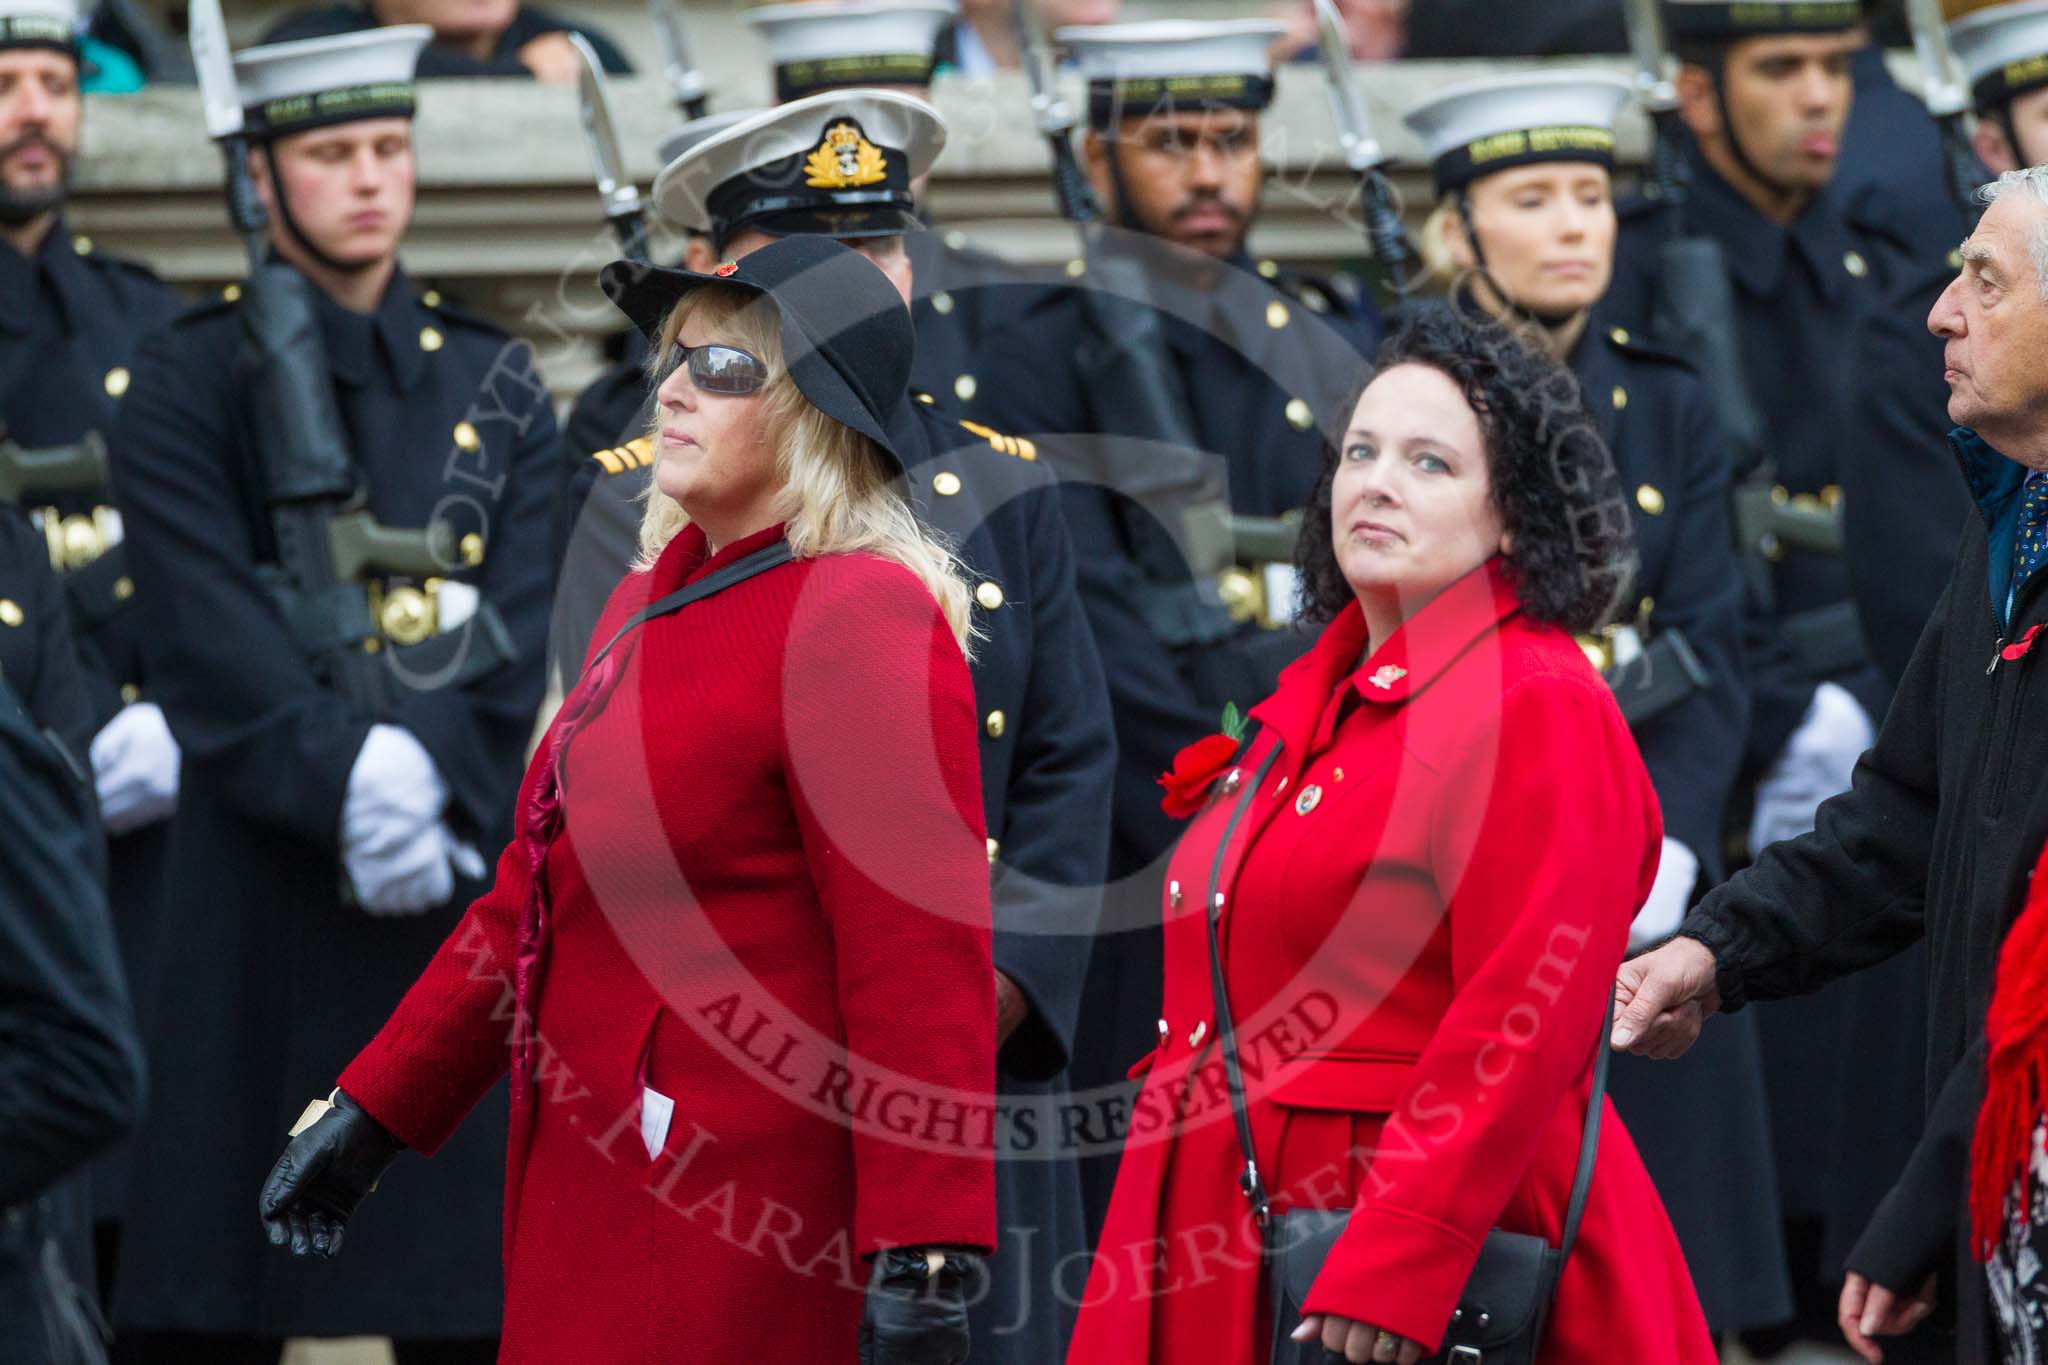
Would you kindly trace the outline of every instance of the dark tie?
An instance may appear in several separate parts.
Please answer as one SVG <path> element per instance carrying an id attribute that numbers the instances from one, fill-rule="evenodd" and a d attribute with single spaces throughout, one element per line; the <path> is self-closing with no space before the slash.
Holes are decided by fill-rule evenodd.
<path id="1" fill-rule="evenodd" d="M 2032 473 L 2025 482 L 2019 520 L 2014 544 L 2012 590 L 2015 598 L 2032 574 L 2048 560 L 2048 477 Z"/>

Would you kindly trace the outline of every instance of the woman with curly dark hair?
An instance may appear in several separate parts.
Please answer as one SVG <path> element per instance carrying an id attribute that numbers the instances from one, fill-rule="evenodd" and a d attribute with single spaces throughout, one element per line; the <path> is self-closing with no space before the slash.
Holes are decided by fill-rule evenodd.
<path id="1" fill-rule="evenodd" d="M 1714 1354 L 1671 1226 L 1618 1119 L 1590 1103 L 1601 1025 L 1631 920 L 1654 878 L 1662 834 L 1657 802 L 1613 696 L 1571 635 L 1604 622 L 1629 571 L 1627 514 L 1606 450 L 1561 367 L 1494 323 L 1435 308 L 1417 313 L 1387 345 L 1357 403 L 1339 416 L 1299 551 L 1306 613 L 1321 636 L 1249 715 L 1256 731 L 1192 745 L 1165 780 L 1168 809 L 1195 817 L 1171 858 L 1165 901 L 1165 1002 L 1158 1047 L 1132 1070 L 1143 1075 L 1115 1192 L 1082 1303 L 1069 1365 L 1193 1361 L 1262 1365 L 1275 1356 L 1409 1362 L 1515 1328 L 1466 1293 L 1483 1243 L 1495 1228 L 1561 1242 L 1589 1112 L 1601 1123 L 1581 1224 L 1556 1289 L 1538 1361 L 1712 1362 Z M 1337 1227 L 1319 1260 L 1282 1232 L 1306 1221 Z"/>
<path id="2" fill-rule="evenodd" d="M 1673 934 L 1691 901 L 1722 880 L 1723 822 L 1748 735 L 1751 710 L 1743 652 L 1742 579 L 1729 512 L 1730 461 L 1705 387 L 1689 366 L 1621 329 L 1590 326 L 1591 312 L 1609 288 L 1618 230 L 1611 181 L 1612 121 L 1633 93 L 1629 82 L 1605 73 L 1561 70 L 1458 85 L 1434 93 L 1406 115 L 1430 153 L 1441 200 L 1426 240 L 1457 308 L 1499 320 L 1570 369 L 1620 475 L 1633 525 L 1638 567 L 1618 619 L 1580 642 L 1613 679 L 1662 808 L 1665 830 L 1657 878 L 1630 931 L 1633 952 Z M 1747 1011 L 1677 1062 L 1617 1056 L 1611 1077 L 1614 1099 L 1670 1212 L 1712 1331 L 1733 1332 L 1784 1321 L 1794 1309 L 1778 1200 L 1779 1181 L 1758 1019 Z M 1757 1192 L 1731 1201 L 1730 1188 Z"/>

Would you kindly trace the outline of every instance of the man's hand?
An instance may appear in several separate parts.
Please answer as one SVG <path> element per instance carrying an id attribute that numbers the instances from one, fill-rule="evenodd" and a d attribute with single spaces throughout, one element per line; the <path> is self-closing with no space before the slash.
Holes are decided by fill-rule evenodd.
<path id="1" fill-rule="evenodd" d="M 1612 1048 L 1663 1060 L 1681 1056 L 1696 1040 L 1706 1017 L 1720 1009 L 1714 954 L 1698 940 L 1680 937 L 1656 950 L 1623 963 L 1615 984 L 1616 1019 L 1611 1039 Z"/>
<path id="2" fill-rule="evenodd" d="M 581 74 L 581 59 L 569 42 L 567 33 L 559 30 L 540 35 L 521 46 L 516 53 L 518 61 L 532 72 L 536 80 L 550 84 L 575 85 Z"/>
<path id="3" fill-rule="evenodd" d="M 1884 1353 L 1873 1337 L 1903 1335 L 1916 1328 L 1933 1310 L 1937 1279 L 1931 1274 L 1910 1299 L 1901 1299 L 1885 1286 L 1875 1284 L 1852 1270 L 1847 1276 L 1839 1299 L 1838 1323 L 1849 1346 L 1872 1365 L 1879 1365 Z"/>
<path id="4" fill-rule="evenodd" d="M 995 990 L 997 1010 L 997 1046 L 1002 1047 L 1030 1014 L 1029 1001 L 1014 981 L 998 969 L 995 973 Z"/>

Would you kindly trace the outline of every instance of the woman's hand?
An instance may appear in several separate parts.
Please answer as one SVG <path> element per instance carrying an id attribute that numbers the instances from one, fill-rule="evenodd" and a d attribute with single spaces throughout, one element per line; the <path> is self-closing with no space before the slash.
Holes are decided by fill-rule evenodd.
<path id="1" fill-rule="evenodd" d="M 1291 1335 L 1293 1340 L 1304 1342 L 1320 1337 L 1324 1350 L 1349 1362 L 1395 1362 L 1399 1365 L 1415 1365 L 1425 1353 L 1421 1344 L 1377 1328 L 1370 1324 L 1333 1314 L 1308 1314 Z"/>
<path id="2" fill-rule="evenodd" d="M 860 1365 L 960 1365 L 967 1360 L 970 1347 L 966 1297 L 970 1280 L 985 1275 L 979 1255 L 964 1251 L 890 1247 L 875 1257 L 858 1336 Z"/>
<path id="3" fill-rule="evenodd" d="M 260 1199 L 260 1213 L 272 1246 L 288 1245 L 295 1256 L 317 1255 L 329 1259 L 340 1251 L 347 1221 L 405 1145 L 340 1089 L 318 1119 L 295 1133 L 266 1180 Z"/>

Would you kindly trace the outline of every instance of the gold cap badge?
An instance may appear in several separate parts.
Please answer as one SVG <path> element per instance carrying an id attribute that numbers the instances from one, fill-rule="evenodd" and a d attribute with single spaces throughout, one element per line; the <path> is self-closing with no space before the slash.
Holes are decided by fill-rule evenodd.
<path id="1" fill-rule="evenodd" d="M 840 189 L 881 183 L 886 177 L 886 166 L 883 151 L 864 137 L 856 126 L 849 122 L 840 122 L 828 128 L 820 144 L 806 159 L 807 185 L 812 188 Z"/>

